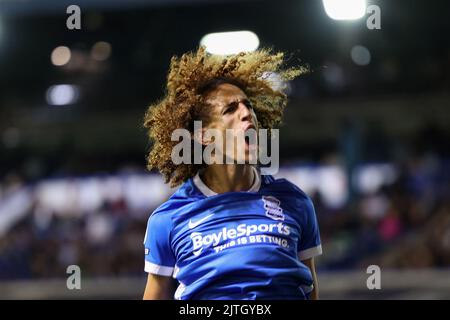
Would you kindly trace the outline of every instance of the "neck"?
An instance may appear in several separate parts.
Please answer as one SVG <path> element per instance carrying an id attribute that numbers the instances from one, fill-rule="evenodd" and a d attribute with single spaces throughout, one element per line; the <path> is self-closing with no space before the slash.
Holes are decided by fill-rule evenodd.
<path id="1" fill-rule="evenodd" d="M 232 192 L 247 191 L 252 187 L 255 177 L 254 171 L 251 165 L 246 164 L 238 165 L 239 164 L 220 165 L 214 164 L 207 167 L 200 175 L 200 177 L 206 186 L 207 186 L 213 191 L 217 193 Z"/>

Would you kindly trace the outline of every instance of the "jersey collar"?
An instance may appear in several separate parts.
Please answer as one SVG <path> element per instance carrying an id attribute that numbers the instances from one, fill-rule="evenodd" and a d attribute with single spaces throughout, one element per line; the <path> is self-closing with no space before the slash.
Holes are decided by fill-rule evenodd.
<path id="1" fill-rule="evenodd" d="M 194 177 L 193 180 L 194 185 L 199 189 L 201 193 L 208 197 L 212 196 L 217 195 L 217 193 L 210 189 L 201 179 L 199 175 L 199 171 Z M 259 191 L 261 184 L 261 179 L 259 171 L 253 166 L 252 167 L 253 171 L 254 170 L 255 174 L 255 178 L 253 183 L 251 187 L 247 192 L 255 192 Z"/>

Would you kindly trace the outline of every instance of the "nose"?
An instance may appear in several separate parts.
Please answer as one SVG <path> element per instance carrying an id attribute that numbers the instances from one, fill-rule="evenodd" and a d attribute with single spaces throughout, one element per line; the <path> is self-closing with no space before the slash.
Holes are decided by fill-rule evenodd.
<path id="1" fill-rule="evenodd" d="M 242 121 L 246 121 L 253 122 L 252 116 L 252 112 L 250 110 L 243 102 L 239 102 L 239 110 L 240 120 Z"/>

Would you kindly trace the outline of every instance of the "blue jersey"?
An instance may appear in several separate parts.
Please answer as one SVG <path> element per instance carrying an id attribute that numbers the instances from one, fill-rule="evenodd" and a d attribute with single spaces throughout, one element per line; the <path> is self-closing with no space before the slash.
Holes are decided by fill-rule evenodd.
<path id="1" fill-rule="evenodd" d="M 309 197 L 296 186 L 284 179 L 275 179 L 270 176 L 258 176 L 250 191 L 216 194 L 203 183 L 198 175 L 188 180 L 163 204 L 153 212 L 149 219 L 144 242 L 145 250 L 145 271 L 156 275 L 172 276 L 178 280 L 179 286 L 175 294 L 175 299 L 306 299 L 313 288 L 313 281 L 310 269 L 300 261 L 313 257 L 322 253 L 318 226 L 313 205 Z"/>

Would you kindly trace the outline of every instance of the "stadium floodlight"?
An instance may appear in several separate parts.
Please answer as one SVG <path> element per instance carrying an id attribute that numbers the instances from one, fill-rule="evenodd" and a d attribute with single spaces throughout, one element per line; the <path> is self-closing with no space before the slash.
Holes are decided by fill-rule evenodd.
<path id="1" fill-rule="evenodd" d="M 323 0 L 323 4 L 326 12 L 329 17 L 336 20 L 354 20 L 362 18 L 366 12 L 366 0 Z"/>
<path id="2" fill-rule="evenodd" d="M 71 57 L 71 51 L 68 47 L 64 46 L 58 46 L 52 51 L 51 56 L 51 61 L 53 65 L 58 66 L 62 66 L 66 64 L 70 61 Z"/>
<path id="3" fill-rule="evenodd" d="M 258 48 L 260 43 L 258 36 L 254 32 L 250 31 L 235 31 L 229 32 L 212 33 L 205 35 L 201 40 L 199 44 L 205 46 L 207 52 L 218 55 L 227 55 L 236 54 L 240 52 L 249 52 L 254 51 Z"/>
<path id="4" fill-rule="evenodd" d="M 111 44 L 107 42 L 103 41 L 102 41 L 95 43 L 91 50 L 91 56 L 94 60 L 101 61 L 107 60 L 110 57 L 111 53 Z"/>
<path id="5" fill-rule="evenodd" d="M 365 47 L 360 45 L 357 45 L 351 48 L 351 57 L 354 63 L 360 66 L 365 66 L 369 64 L 371 60 L 371 54 L 368 48 Z"/>
<path id="6" fill-rule="evenodd" d="M 61 84 L 59 85 L 54 85 L 48 88 L 46 95 L 46 100 L 49 105 L 58 106 L 63 106 L 72 104 L 76 102 L 78 98 L 79 94 L 79 90 L 77 86 L 66 84 Z"/>

